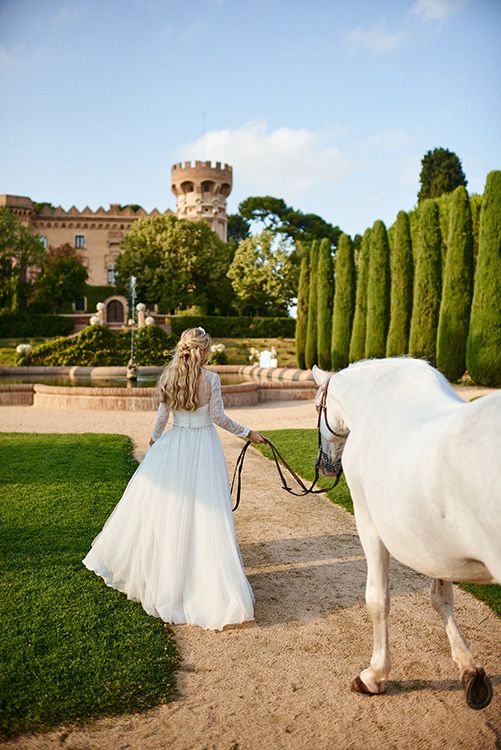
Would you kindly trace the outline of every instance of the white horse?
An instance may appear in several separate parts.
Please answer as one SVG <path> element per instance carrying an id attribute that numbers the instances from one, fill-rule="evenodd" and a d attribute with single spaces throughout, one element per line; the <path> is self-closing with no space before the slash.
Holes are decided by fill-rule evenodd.
<path id="1" fill-rule="evenodd" d="M 371 694 L 382 693 L 391 667 L 388 643 L 389 592 L 388 587 L 389 554 L 414 570 L 432 578 L 431 603 L 443 621 L 450 643 L 452 656 L 459 668 L 468 703 L 473 708 L 484 708 L 492 700 L 492 688 L 483 668 L 475 665 L 472 654 L 458 629 L 453 612 L 453 580 L 480 583 L 501 583 L 501 394 L 493 394 L 466 404 L 456 394 L 444 377 L 424 361 L 407 358 L 359 361 L 332 375 L 314 367 L 313 374 L 323 399 L 317 398 L 317 406 L 322 412 L 320 423 L 322 449 L 327 455 L 325 462 L 320 462 L 320 472 L 329 476 L 336 473 L 335 465 L 341 459 L 354 506 L 357 528 L 367 561 L 366 603 L 373 622 L 374 640 L 371 662 L 352 682 L 353 690 Z"/>

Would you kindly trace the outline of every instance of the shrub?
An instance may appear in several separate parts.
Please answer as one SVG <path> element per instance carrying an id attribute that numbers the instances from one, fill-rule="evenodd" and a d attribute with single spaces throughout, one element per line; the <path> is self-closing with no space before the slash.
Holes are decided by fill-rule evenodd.
<path id="1" fill-rule="evenodd" d="M 336 279 L 333 313 L 331 355 L 332 369 L 337 370 L 346 367 L 349 363 L 349 353 L 353 319 L 355 307 L 356 275 L 353 244 L 351 238 L 345 234 L 341 234 L 335 259 Z"/>
<path id="2" fill-rule="evenodd" d="M 427 359 L 433 366 L 436 361 L 436 340 L 441 292 L 441 241 L 439 221 L 439 211 L 436 201 L 426 200 L 420 207 L 420 227 L 418 245 L 416 249 L 416 259 L 414 283 L 413 308 L 409 340 L 409 352 L 412 356 Z"/>
<path id="3" fill-rule="evenodd" d="M 390 282 L 389 245 L 386 227 L 381 220 L 376 220 L 371 231 L 369 265 L 367 291 L 367 317 L 365 347 L 365 357 L 384 357 L 386 353 L 386 341 L 389 324 L 390 304 Z"/>
<path id="4" fill-rule="evenodd" d="M 479 246 L 467 347 L 466 361 L 468 372 L 475 382 L 483 385 L 501 387 L 501 303 L 499 293 L 499 280 L 501 276 L 501 171 L 494 171 L 488 174 L 483 199 L 480 220 Z"/>
<path id="5" fill-rule="evenodd" d="M 318 321 L 318 289 L 317 282 L 318 260 L 318 243 L 313 241 L 310 251 L 309 295 L 308 300 L 308 316 L 305 358 L 306 367 L 310 368 L 317 363 Z"/>
<path id="6" fill-rule="evenodd" d="M 320 242 L 318 261 L 317 286 L 317 341 L 318 363 L 321 368 L 330 370 L 331 366 L 331 350 L 332 311 L 334 280 L 333 273 L 332 259 L 329 239 L 324 239 Z"/>
<path id="7" fill-rule="evenodd" d="M 149 325 L 138 329 L 135 335 L 135 346 L 136 360 L 139 365 L 149 366 L 160 365 L 164 365 L 169 358 L 170 354 L 176 343 L 176 336 L 167 334 L 163 329 L 153 325 Z M 130 334 L 121 334 L 126 336 L 130 342 Z"/>
<path id="8" fill-rule="evenodd" d="M 222 365 L 227 364 L 227 357 L 224 344 L 212 344 L 211 351 L 208 360 L 208 365 Z"/>
<path id="9" fill-rule="evenodd" d="M 268 317 L 258 318 L 222 316 L 173 316 L 168 318 L 171 324 L 172 332 L 177 337 L 186 329 L 201 326 L 214 338 L 294 338 L 296 323 L 295 319 L 286 317 Z"/>
<path id="10" fill-rule="evenodd" d="M 409 218 L 405 211 L 400 211 L 397 216 L 393 239 L 393 247 L 390 255 L 391 281 L 390 323 L 386 348 L 386 356 L 393 356 L 406 354 L 408 350 L 408 341 L 412 311 L 413 285 L 413 264 L 412 247 Z"/>
<path id="11" fill-rule="evenodd" d="M 349 357 L 351 363 L 364 358 L 365 354 L 366 321 L 367 311 L 367 287 L 369 263 L 370 251 L 370 235 L 371 231 L 369 227 L 363 235 L 359 258 L 359 265 L 357 273 L 355 311 L 351 336 Z"/>
<path id="12" fill-rule="evenodd" d="M 301 263 L 298 292 L 297 309 L 297 319 L 295 345 L 297 365 L 301 369 L 306 369 L 305 356 L 306 338 L 307 332 L 308 310 L 309 282 L 309 251 L 305 250 Z"/>
<path id="13" fill-rule="evenodd" d="M 45 315 L 24 313 L 20 314 L 0 313 L 0 338 L 44 337 L 45 338 L 68 335 L 73 329 L 73 321 L 71 318 L 61 317 L 54 315 Z"/>
<path id="14" fill-rule="evenodd" d="M 465 187 L 458 187 L 452 195 L 448 241 L 448 246 L 443 283 L 437 338 L 437 366 L 449 380 L 456 381 L 464 374 L 466 367 L 466 344 L 469 324 L 473 282 L 473 237 L 470 204 Z"/>

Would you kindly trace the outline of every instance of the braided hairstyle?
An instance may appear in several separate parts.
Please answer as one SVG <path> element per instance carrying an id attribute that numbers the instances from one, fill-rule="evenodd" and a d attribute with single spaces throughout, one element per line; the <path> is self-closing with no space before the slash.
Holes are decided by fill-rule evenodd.
<path id="1" fill-rule="evenodd" d="M 191 411 L 198 409 L 198 382 L 201 370 L 206 361 L 210 351 L 211 339 L 202 327 L 184 330 L 174 352 L 173 358 L 160 376 L 157 387 L 160 399 L 169 407 L 176 410 L 181 409 Z"/>

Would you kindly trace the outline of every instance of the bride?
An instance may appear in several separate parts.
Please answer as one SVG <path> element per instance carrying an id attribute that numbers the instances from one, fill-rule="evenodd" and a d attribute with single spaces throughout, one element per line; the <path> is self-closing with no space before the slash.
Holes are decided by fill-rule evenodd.
<path id="1" fill-rule="evenodd" d="M 210 352 L 211 338 L 201 327 L 184 330 L 171 361 L 158 381 L 160 404 L 150 443 L 151 447 L 130 481 L 121 499 L 109 517 L 82 563 L 103 578 L 107 585 L 127 594 L 128 598 L 140 601 L 146 612 L 167 622 L 195 624 L 207 629 L 220 630 L 225 626 L 253 619 L 253 592 L 244 574 L 234 529 L 225 459 L 214 423 L 236 435 L 256 443 L 266 442 L 264 436 L 237 423 L 224 414 L 219 375 L 203 368 Z M 164 433 L 171 410 L 174 425 Z"/>

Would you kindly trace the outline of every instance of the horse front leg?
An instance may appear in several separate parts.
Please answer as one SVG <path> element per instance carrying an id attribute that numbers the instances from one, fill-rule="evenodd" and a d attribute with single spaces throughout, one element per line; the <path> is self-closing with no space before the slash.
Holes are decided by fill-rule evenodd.
<path id="1" fill-rule="evenodd" d="M 450 644 L 452 658 L 459 668 L 462 683 L 466 693 L 467 702 L 470 707 L 477 710 L 486 707 L 492 701 L 492 686 L 482 666 L 475 665 L 472 653 L 458 628 L 454 615 L 454 595 L 452 583 L 438 579 L 432 581 L 430 593 L 432 605 L 442 619 Z"/>
<path id="2" fill-rule="evenodd" d="M 384 692 L 386 680 L 391 668 L 388 634 L 388 619 L 390 607 L 390 601 L 388 583 L 389 561 L 389 554 L 368 514 L 364 513 L 363 519 L 357 518 L 357 527 L 367 562 L 366 603 L 373 625 L 373 650 L 370 666 L 362 671 L 352 682 L 352 690 L 368 694 L 379 694 Z"/>

